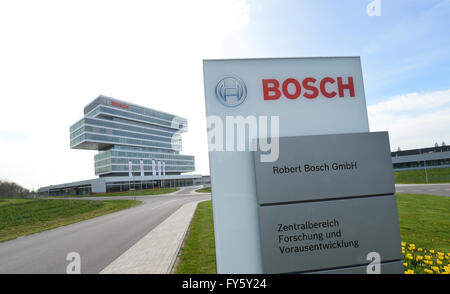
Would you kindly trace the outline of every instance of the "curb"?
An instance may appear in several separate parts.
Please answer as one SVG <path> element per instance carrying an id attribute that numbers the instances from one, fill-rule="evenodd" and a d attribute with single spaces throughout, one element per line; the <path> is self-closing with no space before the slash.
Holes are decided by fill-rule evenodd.
<path id="1" fill-rule="evenodd" d="M 197 210 L 198 204 L 205 201 L 209 201 L 207 200 L 200 200 L 202 201 L 197 201 L 195 207 L 194 212 L 191 217 L 189 221 L 189 224 L 186 228 L 185 232 L 184 232 L 180 242 L 179 243 L 174 256 L 173 256 L 167 272 L 165 273 L 170 274 L 171 274 L 174 266 L 176 262 L 182 246 L 184 243 L 187 233 L 191 227 L 192 221 L 195 215 L 195 213 Z"/>
<path id="2" fill-rule="evenodd" d="M 170 273 L 176 261 L 198 205 L 200 203 L 209 199 L 193 201 L 183 205 L 163 221 L 157 226 L 124 252 L 112 262 L 99 272 L 102 274 L 165 274 Z"/>

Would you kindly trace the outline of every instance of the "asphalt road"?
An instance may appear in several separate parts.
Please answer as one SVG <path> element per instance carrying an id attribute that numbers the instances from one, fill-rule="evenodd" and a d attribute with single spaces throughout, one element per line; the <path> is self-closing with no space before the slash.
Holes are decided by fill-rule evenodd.
<path id="1" fill-rule="evenodd" d="M 67 265 L 71 262 L 66 260 L 67 254 L 71 252 L 79 252 L 81 259 L 81 273 L 98 273 L 153 229 L 184 204 L 197 200 L 210 199 L 210 194 L 204 194 L 192 193 L 197 188 L 189 187 L 170 195 L 150 196 L 139 196 L 135 198 L 144 202 L 139 206 L 58 228 L 0 243 L 0 274 L 7 273 L 20 273 L 65 274 Z M 95 199 L 133 199 L 133 197 L 95 197 Z M 91 198 L 81 198 L 86 201 Z"/>
<path id="2" fill-rule="evenodd" d="M 445 196 L 449 196 L 450 198 L 450 184 L 396 184 L 396 192 L 399 193 L 424 194 L 437 195 Z"/>

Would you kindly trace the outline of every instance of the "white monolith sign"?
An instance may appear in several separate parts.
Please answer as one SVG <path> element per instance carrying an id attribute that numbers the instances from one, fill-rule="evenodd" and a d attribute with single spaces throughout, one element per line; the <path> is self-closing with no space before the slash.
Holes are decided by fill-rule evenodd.
<path id="1" fill-rule="evenodd" d="M 374 204 L 377 208 L 389 204 L 392 219 L 397 219 L 393 226 L 398 228 L 398 218 L 394 207 L 392 184 L 387 177 L 380 174 L 387 170 L 385 166 L 373 172 L 379 175 L 378 180 L 388 187 L 390 198 L 371 198 L 367 203 L 361 200 L 372 192 L 359 187 L 364 195 L 356 193 L 350 197 L 363 197 L 353 200 L 343 195 L 350 191 L 343 186 L 336 198 L 345 198 L 347 202 L 336 200 L 337 215 L 325 217 L 334 208 L 327 195 L 315 195 L 313 186 L 308 189 L 308 195 L 302 193 L 302 189 L 290 182 L 296 180 L 295 176 L 304 176 L 298 171 L 304 164 L 308 164 L 300 154 L 291 158 L 282 152 L 297 152 L 286 147 L 303 142 L 310 144 L 309 151 L 317 160 L 322 154 L 314 152 L 314 141 L 304 141 L 301 136 L 368 133 L 369 129 L 361 66 L 359 57 L 332 57 L 328 58 L 287 58 L 265 59 L 204 60 L 204 77 L 214 224 L 217 269 L 219 273 L 267 273 L 333 271 L 337 268 L 349 272 L 361 272 L 370 261 L 362 260 L 365 248 L 359 249 L 358 257 L 344 258 L 331 265 L 324 262 L 311 263 L 314 258 L 309 255 L 303 259 L 301 253 L 290 256 L 279 252 L 279 242 L 290 250 L 296 246 L 300 247 L 305 244 L 290 244 L 290 233 L 281 234 L 289 239 L 284 239 L 271 228 L 279 223 L 287 225 L 297 221 L 308 221 L 312 223 L 337 222 L 334 243 L 340 242 L 338 233 L 354 240 L 373 240 L 365 235 L 360 238 L 345 228 L 351 222 L 343 216 L 354 203 L 362 211 Z M 385 265 L 390 272 L 396 272 L 399 267 L 395 248 L 382 248 L 396 265 Z M 327 162 L 313 162 L 315 168 L 332 170 L 333 153 L 326 149 Z M 266 203 L 262 200 L 276 198 L 276 189 L 284 190 L 285 185 L 298 193 L 279 193 L 285 200 L 275 199 L 275 203 Z M 355 161 L 361 162 L 360 171 L 370 175 L 371 169 L 365 165 L 364 154 L 356 159 L 348 158 L 348 165 Z M 276 187 L 270 194 L 257 193 L 257 183 L 260 188 L 264 185 Z M 319 215 L 307 215 L 309 210 L 302 198 L 307 198 Z M 294 210 L 305 214 L 304 220 L 291 217 Z M 269 164 L 260 166 L 259 179 L 255 169 L 256 163 Z M 366 227 L 373 228 L 378 224 L 376 219 L 375 223 L 363 222 Z M 280 176 L 277 171 L 291 171 L 289 176 Z M 311 180 L 320 181 L 320 169 Z M 293 260 L 286 267 L 283 262 L 280 258 Z M 386 144 L 386 135 L 376 141 Z M 333 187 L 324 185 L 322 189 L 328 192 Z M 338 251 L 328 250 L 326 258 Z M 284 162 L 278 166 L 269 165 L 280 161 Z M 286 141 L 285 137 L 292 137 L 292 143 Z M 395 227 L 391 234 L 397 235 Z M 360 178 L 366 175 L 356 173 Z M 342 165 L 346 162 L 335 161 Z M 343 171 L 342 178 L 347 180 Z M 263 185 L 260 177 L 266 181 Z M 336 157 L 340 156 L 337 148 Z M 386 228 L 386 223 L 379 224 Z"/>

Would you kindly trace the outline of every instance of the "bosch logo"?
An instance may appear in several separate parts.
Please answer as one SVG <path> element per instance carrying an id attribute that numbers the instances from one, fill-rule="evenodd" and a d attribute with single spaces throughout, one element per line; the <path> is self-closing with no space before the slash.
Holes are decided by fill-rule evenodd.
<path id="1" fill-rule="evenodd" d="M 219 81 L 216 87 L 215 92 L 217 99 L 224 105 L 230 107 L 234 107 L 239 105 L 244 102 L 247 96 L 247 89 L 245 84 L 240 78 L 234 77 L 226 77 Z"/>
<path id="2" fill-rule="evenodd" d="M 298 80 L 293 78 L 289 78 L 282 81 L 275 79 L 263 79 L 262 82 L 263 94 L 264 100 L 277 100 L 283 96 L 292 100 L 302 97 L 309 99 L 314 99 L 320 96 L 327 98 L 332 98 L 337 97 L 341 98 L 348 97 L 355 97 L 355 93 L 354 80 L 352 76 L 346 78 L 340 76 L 335 78 L 331 77 L 325 77 L 321 79 L 316 79 L 312 77 L 307 77 L 302 80 Z"/>

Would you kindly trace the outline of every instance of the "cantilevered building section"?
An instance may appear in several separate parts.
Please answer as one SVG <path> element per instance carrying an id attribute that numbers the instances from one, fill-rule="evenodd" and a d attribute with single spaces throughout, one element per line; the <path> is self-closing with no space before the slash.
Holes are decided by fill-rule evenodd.
<path id="1" fill-rule="evenodd" d="M 160 187 L 175 187 L 210 184 L 209 176 L 204 176 L 197 174 L 181 174 L 195 171 L 194 156 L 180 154 L 182 147 L 181 134 L 187 131 L 187 119 L 105 96 L 99 96 L 84 108 L 84 117 L 70 127 L 70 147 L 76 149 L 99 150 L 94 158 L 95 162 L 95 173 L 99 178 L 42 187 L 38 190 L 41 195 L 55 196 L 64 195 L 83 195 L 93 193 L 99 193 L 123 191 L 134 189 L 152 189 Z M 165 163 L 165 173 L 158 174 L 158 162 Z M 129 161 L 132 161 L 132 177 L 129 176 Z M 156 174 L 153 174 L 152 160 L 155 162 Z M 141 175 L 141 159 L 144 173 Z"/>
<path id="2" fill-rule="evenodd" d="M 187 119 L 104 96 L 100 96 L 84 108 L 84 117 L 70 128 L 70 147 L 74 149 L 99 150 L 95 157 L 95 174 L 101 177 L 122 176 L 128 176 L 129 167 L 128 162 L 132 161 L 134 175 L 140 176 L 140 160 L 143 160 L 145 175 L 152 176 L 152 160 L 165 162 L 166 175 L 179 175 L 186 172 L 191 172 L 195 170 L 194 156 L 179 154 L 182 148 L 181 133 L 187 132 Z"/>

